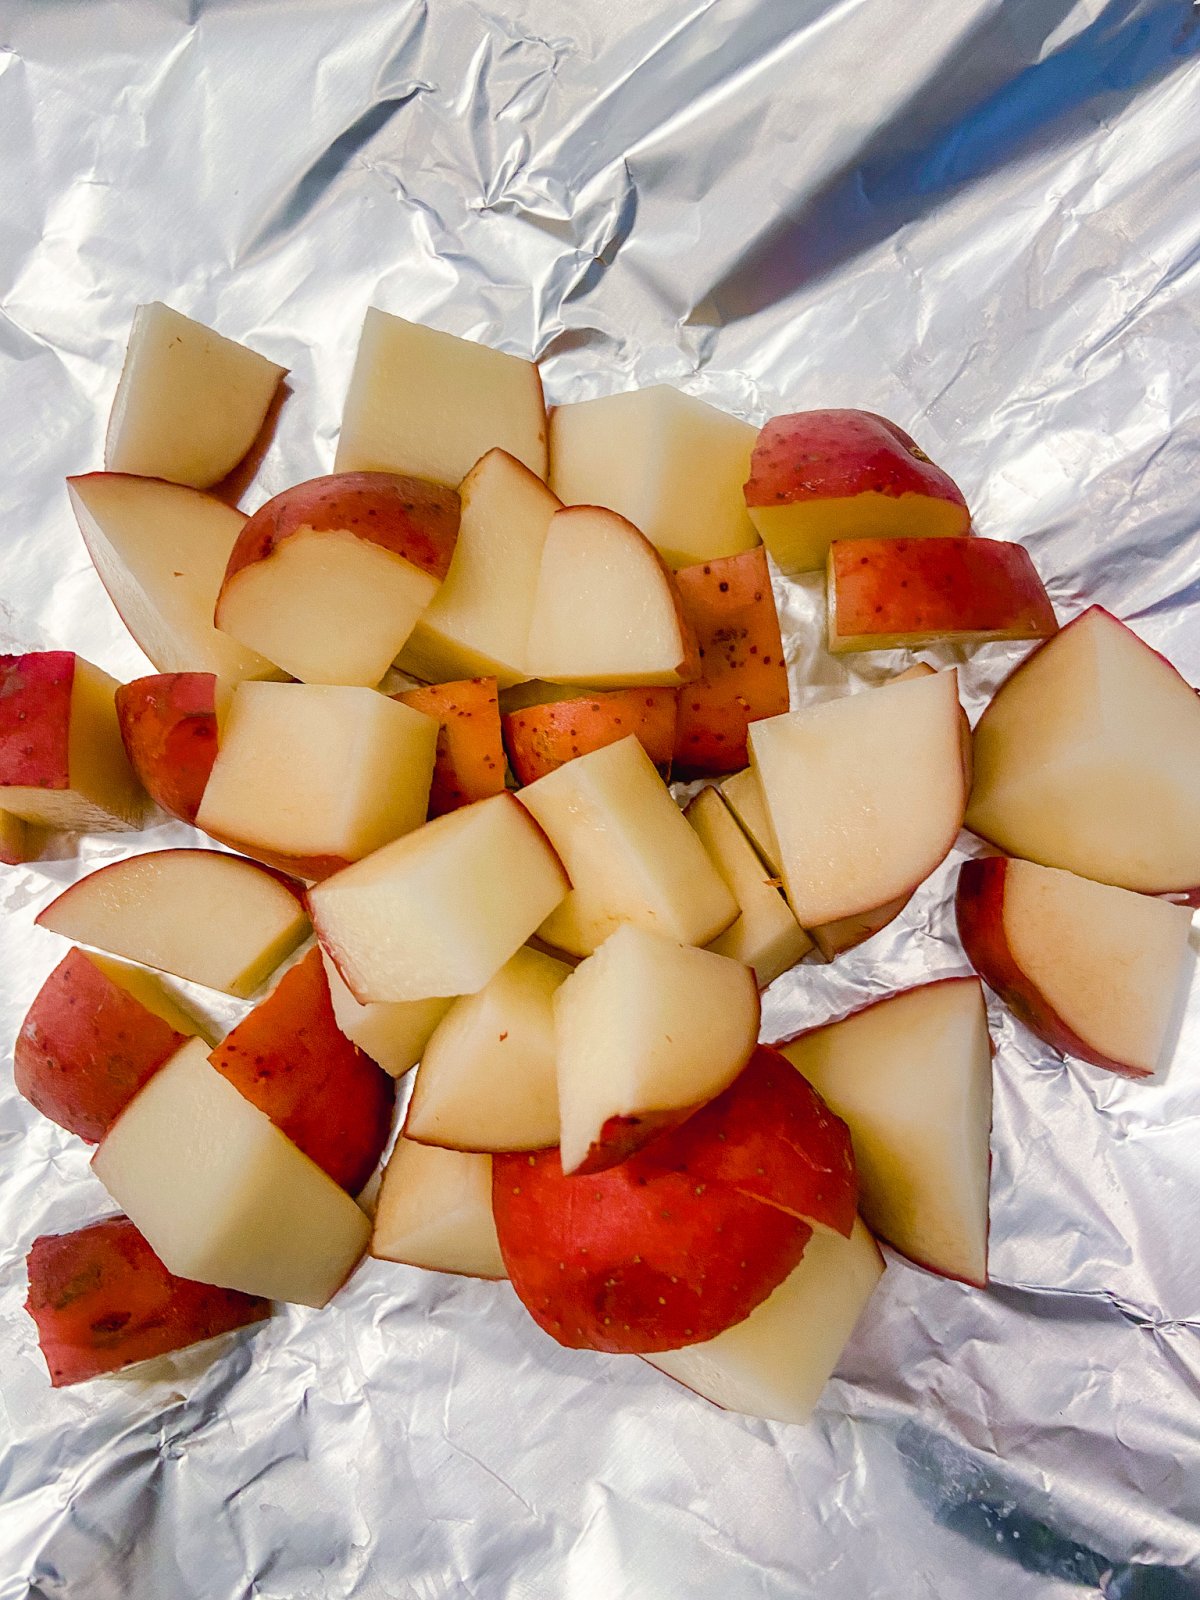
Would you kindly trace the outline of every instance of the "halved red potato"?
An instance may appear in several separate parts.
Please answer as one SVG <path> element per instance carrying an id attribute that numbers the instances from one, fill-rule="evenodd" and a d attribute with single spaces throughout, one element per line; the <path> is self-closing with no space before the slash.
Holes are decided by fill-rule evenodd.
<path id="1" fill-rule="evenodd" d="M 505 791 L 506 767 L 495 678 L 478 678 L 423 687 L 395 694 L 394 699 L 438 721 L 439 725 L 435 761 L 428 806 L 428 818 L 435 818 L 463 806 Z"/>
<path id="2" fill-rule="evenodd" d="M 14 1079 L 19 1092 L 48 1118 L 90 1142 L 98 1141 L 137 1092 L 189 1037 L 204 1032 L 200 1023 L 181 1008 L 152 974 L 73 948 L 46 979 L 24 1019 L 14 1047 Z"/>
<path id="3" fill-rule="evenodd" d="M 121 859 L 92 872 L 57 896 L 36 918 L 37 924 L 72 940 L 241 998 L 247 998 L 311 932 L 300 886 L 277 872 L 234 855 L 199 849 L 172 849 Z"/>
<path id="4" fill-rule="evenodd" d="M 194 823 L 217 752 L 219 735 L 218 680 L 214 674 L 186 672 L 147 676 L 116 687 L 115 704 L 122 742 L 132 768 L 156 805 L 187 823 Z"/>
<path id="5" fill-rule="evenodd" d="M 969 537 L 944 538 L 835 540 L 827 557 L 827 646 L 834 654 L 907 647 L 942 641 L 963 643 L 1046 638 L 1058 629 L 1053 608 L 1027 549 L 1016 543 Z"/>
<path id="6" fill-rule="evenodd" d="M 375 472 L 339 473 L 310 480 L 278 493 L 250 517 L 231 551 L 215 609 L 216 626 L 303 682 L 370 687 L 378 685 L 438 590 L 450 566 L 459 527 L 459 501 L 456 491 L 418 478 Z"/>
<path id="7" fill-rule="evenodd" d="M 504 737 L 515 775 L 521 785 L 532 783 L 565 762 L 634 734 L 664 777 L 669 777 L 675 741 L 678 691 L 668 688 L 647 686 L 581 694 L 559 689 L 552 699 L 506 713 L 502 719 Z"/>
<path id="8" fill-rule="evenodd" d="M 282 977 L 274 990 L 227 1035 L 209 1057 L 212 1065 L 339 1185 L 352 1194 L 360 1191 L 376 1167 L 390 1133 L 396 1082 L 338 1029 L 319 950 L 314 948 Z"/>
<path id="9" fill-rule="evenodd" d="M 734 556 L 681 569 L 675 576 L 685 616 L 697 638 L 700 657 L 700 676 L 679 693 L 675 753 L 676 768 L 688 774 L 726 774 L 744 767 L 748 759 L 746 733 L 750 722 L 788 711 L 789 691 L 783 647 L 765 551 L 761 546 Z"/>
<path id="10" fill-rule="evenodd" d="M 487 1279 L 503 1279 L 507 1275 L 500 1251 L 492 1209 L 492 1168 L 490 1155 L 417 1144 L 402 1136 L 397 1142 L 385 1169 L 377 1203 L 370 1252 L 377 1258 L 427 1269 Z"/>
<path id="11" fill-rule="evenodd" d="M 116 1215 L 64 1234 L 38 1236 L 27 1255 L 28 1293 L 25 1308 L 36 1324 L 39 1344 L 54 1388 L 85 1381 L 261 1321 L 271 1314 L 268 1300 L 171 1275 L 129 1218 Z"/>
<path id="12" fill-rule="evenodd" d="M 38 826 L 87 832 L 122 830 L 136 826 L 141 818 L 145 798 L 123 750 L 114 703 L 117 682 L 72 652 L 52 651 L 0 656 L 0 807 L 15 817 Z"/>
<path id="13" fill-rule="evenodd" d="M 800 412 L 771 419 L 759 433 L 744 495 L 749 515 L 777 565 L 790 572 L 821 568 L 833 539 L 960 536 L 969 533 L 970 513 L 959 487 L 897 425 L 874 413 L 845 409 Z"/>

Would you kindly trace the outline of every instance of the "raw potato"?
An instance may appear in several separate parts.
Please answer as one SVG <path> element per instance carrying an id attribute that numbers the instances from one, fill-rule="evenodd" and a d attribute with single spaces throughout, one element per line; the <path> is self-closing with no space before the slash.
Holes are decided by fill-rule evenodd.
<path id="1" fill-rule="evenodd" d="M 759 542 L 743 503 L 742 486 L 748 474 L 755 433 L 752 426 L 668 385 L 652 387 L 553 408 L 550 422 L 551 486 L 566 505 L 601 505 L 621 514 L 638 527 L 674 567 L 735 555 Z"/>
<path id="2" fill-rule="evenodd" d="M 1191 909 L 1024 861 L 995 857 L 965 862 L 960 871 L 956 904 L 959 933 L 971 964 L 1027 1027 L 1055 1049 L 1132 1078 L 1152 1075 L 1161 1066 L 1192 965 L 1189 948 Z"/>
<path id="3" fill-rule="evenodd" d="M 689 1389 L 727 1410 L 783 1423 L 807 1423 L 884 1269 L 884 1261 L 867 1228 L 858 1221 L 849 1240 L 833 1235 L 815 1235 L 794 1271 L 749 1317 L 709 1342 L 644 1358 Z"/>
<path id="4" fill-rule="evenodd" d="M 653 547 L 633 525 L 615 513 L 589 506 L 569 506 L 553 515 L 545 541 L 529 635 L 526 661 L 527 676 L 554 682 L 603 687 L 650 685 L 674 686 L 693 680 L 700 670 L 696 638 L 686 620 L 672 576 Z"/>
<path id="5" fill-rule="evenodd" d="M 437 722 L 370 689 L 319 685 L 246 683 L 236 689 L 196 822 L 209 835 L 298 877 L 318 880 L 421 825 L 425 817 L 437 743 Z"/>
<path id="6" fill-rule="evenodd" d="M 780 853 L 778 842 L 758 777 L 752 766 L 721 781 L 718 788 L 764 864 L 775 878 L 781 877 Z"/>
<path id="7" fill-rule="evenodd" d="M 6 812 L 33 825 L 87 832 L 119 831 L 138 826 L 144 807 L 144 796 L 123 750 L 114 705 L 115 681 L 72 652 L 53 651 L 0 656 L 0 799 Z"/>
<path id="8" fill-rule="evenodd" d="M 806 933 L 800 928 L 776 882 L 716 788 L 707 785 L 689 803 L 683 813 L 703 845 L 711 861 L 739 905 L 740 913 L 736 921 L 707 948 L 753 968 L 759 986 L 764 988 L 795 964 L 814 947 Z"/>
<path id="9" fill-rule="evenodd" d="M 481 678 L 417 688 L 393 696 L 401 703 L 439 722 L 435 762 L 427 812 L 430 819 L 505 791 L 506 768 L 495 678 Z"/>
<path id="10" fill-rule="evenodd" d="M 518 783 L 528 785 L 568 761 L 634 734 L 664 778 L 669 776 L 675 741 L 678 692 L 669 688 L 647 687 L 598 691 L 583 696 L 557 686 L 541 686 L 548 698 L 509 712 L 502 718 L 504 736 Z"/>
<path id="11" fill-rule="evenodd" d="M 813 1233 L 807 1224 L 721 1184 L 699 1185 L 679 1173 L 649 1170 L 644 1161 L 652 1146 L 615 1166 L 588 1176 L 563 1176 L 557 1151 L 493 1156 L 493 1210 L 503 1259 L 516 1294 L 542 1329 L 564 1346 L 638 1355 L 702 1342 L 745 1318 L 794 1269 Z"/>
<path id="12" fill-rule="evenodd" d="M 570 877 L 572 890 L 539 929 L 540 937 L 552 946 L 573 955 L 587 956 L 623 922 L 633 922 L 686 943 L 707 944 L 737 918 L 737 903 L 708 858 L 637 739 L 631 736 L 571 761 L 520 791 L 518 798 L 547 835 Z"/>
<path id="13" fill-rule="evenodd" d="M 17 1090 L 45 1116 L 91 1143 L 100 1140 L 130 1100 L 188 1038 L 201 1032 L 201 1025 L 178 1005 L 154 975 L 96 955 L 72 949 L 46 979 L 24 1019 L 14 1049 L 14 1079 Z"/>
<path id="14" fill-rule="evenodd" d="M 156 302 L 136 307 L 125 361 L 113 404 L 105 446 L 105 469 L 204 489 L 217 484 L 247 455 L 260 432 L 280 382 L 287 369 L 161 303 Z"/>
<path id="15" fill-rule="evenodd" d="M 416 1077 L 404 1125 L 405 1138 L 422 1143 L 469 1151 L 540 1149 L 559 1144 L 559 1116 L 554 1029 L 553 996 L 572 969 L 547 955 L 523 946 L 478 993 L 456 1000 L 428 1041 Z"/>
<path id="16" fill-rule="evenodd" d="M 474 342 L 410 322 L 373 307 L 367 311 L 343 415 L 335 465 L 337 471 L 383 471 L 407 473 L 454 487 L 489 449 L 502 448 L 544 480 L 546 473 L 546 418 L 539 373 L 536 364 Z"/>
<path id="17" fill-rule="evenodd" d="M 551 517 L 562 505 L 535 474 L 503 450 L 492 449 L 475 464 L 460 485 L 461 515 L 458 540 L 446 579 L 419 620 L 400 657 L 400 666 L 417 677 L 436 681 L 479 676 L 493 676 L 502 688 L 526 679 L 526 654 L 543 548 Z"/>
<path id="18" fill-rule="evenodd" d="M 653 1141 L 641 1155 L 643 1170 L 679 1172 L 697 1185 L 722 1184 L 807 1222 L 815 1229 L 849 1236 L 857 1214 L 858 1186 L 850 1132 L 788 1060 L 772 1047 L 759 1046 L 733 1084 L 666 1136 Z"/>
<path id="19" fill-rule="evenodd" d="M 1029 656 L 1001 686 L 974 729 L 975 774 L 966 826 L 1008 853 L 1133 890 L 1186 896 L 1190 904 L 1200 904 L 1200 698 L 1169 662 L 1103 609 L 1094 605 Z"/>
<path id="20" fill-rule="evenodd" d="M 116 687 L 115 704 L 121 737 L 131 766 L 152 800 L 162 809 L 188 823 L 194 823 L 217 752 L 220 715 L 226 709 L 227 697 L 219 694 L 215 674 L 184 672 L 144 677 Z"/>
<path id="21" fill-rule="evenodd" d="M 65 1234 L 39 1236 L 26 1256 L 29 1289 L 25 1307 L 37 1326 L 38 1339 L 53 1387 L 71 1385 L 180 1349 L 268 1318 L 271 1306 L 266 1300 L 172 1276 L 128 1218 L 114 1216 Z"/>
<path id="22" fill-rule="evenodd" d="M 247 998 L 311 932 L 299 886 L 254 862 L 220 852 L 198 849 L 168 849 L 119 860 L 88 874 L 53 900 L 37 917 L 37 924 L 72 940 L 240 998 Z"/>
<path id="23" fill-rule="evenodd" d="M 992 1087 L 991 1047 L 982 988 L 977 978 L 952 978 L 929 983 L 889 997 L 781 1047 L 783 1053 L 850 1128 L 861 1186 L 860 1209 L 869 1227 L 907 1257 L 933 1272 L 986 1288 Z"/>
<path id="24" fill-rule="evenodd" d="M 18 865 L 36 858 L 42 847 L 41 834 L 23 819 L 9 812 L 0 810 L 0 862 L 9 865 Z"/>
<path id="25" fill-rule="evenodd" d="M 348 1193 L 358 1194 L 374 1171 L 390 1134 L 395 1092 L 394 1080 L 342 1034 L 337 1025 L 319 950 L 314 948 L 282 977 L 271 993 L 226 1036 L 209 1057 L 214 1068 L 266 1115 L 306 1155 Z"/>
<path id="26" fill-rule="evenodd" d="M 454 490 L 413 477 L 361 472 L 320 477 L 286 489 L 262 506 L 246 523 L 230 555 L 214 614 L 218 627 L 303 682 L 374 687 L 383 678 L 447 575 L 458 532 L 459 500 Z"/>
<path id="27" fill-rule="evenodd" d="M 92 1158 L 92 1170 L 173 1274 L 267 1298 L 320 1307 L 342 1286 L 367 1246 L 371 1224 L 353 1200 L 208 1063 L 206 1044 L 194 1040 L 177 1051 L 119 1117 Z"/>
<path id="28" fill-rule="evenodd" d="M 827 564 L 828 647 L 833 654 L 916 646 L 941 641 L 968 643 L 1049 637 L 1058 629 L 1053 608 L 1029 554 L 1020 544 L 971 537 L 835 541 L 829 548 Z"/>
<path id="29" fill-rule="evenodd" d="M 554 998 L 554 1042 L 561 1127 L 560 1151 L 563 1173 L 594 1173 L 613 1166 L 726 1090 L 753 1054 L 760 1018 L 757 986 L 749 969 L 728 958 L 684 945 L 628 923 L 617 930 L 561 984 Z"/>
<path id="30" fill-rule="evenodd" d="M 109 472 L 73 477 L 67 480 L 72 506 L 92 563 L 128 631 L 159 672 L 212 672 L 224 683 L 281 676 L 274 664 L 215 629 L 214 610 L 230 555 L 247 518 L 216 498 L 188 488 L 147 478 Z"/>
<path id="31" fill-rule="evenodd" d="M 961 491 L 897 425 L 876 414 L 855 410 L 818 410 L 774 418 L 760 431 L 744 493 L 749 515 L 775 562 L 787 573 L 821 568 L 832 540 L 898 537 L 924 538 L 967 535 L 971 518 Z"/>
<path id="32" fill-rule="evenodd" d="M 747 729 L 751 722 L 788 711 L 789 690 L 784 653 L 765 552 L 760 547 L 732 557 L 682 569 L 675 576 L 685 616 L 697 638 L 701 661 L 700 677 L 679 693 L 675 753 L 676 767 L 688 774 L 725 774 L 747 765 Z"/>
<path id="33" fill-rule="evenodd" d="M 419 1061 L 429 1038 L 453 1002 L 448 998 L 391 1003 L 359 1003 L 349 990 L 326 952 L 321 951 L 336 1022 L 341 1032 L 395 1078 L 401 1077 Z"/>
<path id="34" fill-rule="evenodd" d="M 911 893 L 949 853 L 962 823 L 967 795 L 956 672 L 952 670 L 823 702 L 750 726 L 750 748 L 778 842 L 785 888 L 796 919 L 807 929 L 876 909 Z"/>
<path id="35" fill-rule="evenodd" d="M 492 1212 L 492 1164 L 490 1156 L 421 1145 L 400 1137 L 386 1167 L 380 1191 L 371 1243 L 371 1254 L 378 1258 L 428 1269 L 487 1279 L 504 1279 L 507 1275 L 499 1247 Z"/>
<path id="36" fill-rule="evenodd" d="M 567 876 L 544 834 L 512 795 L 504 794 L 464 807 L 423 827 L 315 887 L 309 894 L 310 913 L 321 943 L 358 1001 L 410 1001 L 474 993 L 483 987 L 538 927 L 567 892 Z"/>

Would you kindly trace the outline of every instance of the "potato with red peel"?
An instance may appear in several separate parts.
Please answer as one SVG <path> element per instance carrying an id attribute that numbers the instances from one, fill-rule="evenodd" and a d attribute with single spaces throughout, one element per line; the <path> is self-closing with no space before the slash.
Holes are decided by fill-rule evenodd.
<path id="1" fill-rule="evenodd" d="M 448 573 L 458 534 L 460 507 L 456 491 L 422 479 L 377 472 L 333 474 L 301 483 L 273 497 L 248 520 L 230 554 L 215 609 L 216 626 L 302 682 L 373 687 L 380 682 Z"/>
<path id="2" fill-rule="evenodd" d="M 522 785 L 529 784 L 569 761 L 633 734 L 664 777 L 669 777 L 675 741 L 678 691 L 668 688 L 647 686 L 577 695 L 562 690 L 555 698 L 506 713 L 502 719 L 504 737 L 515 775 Z"/>
<path id="3" fill-rule="evenodd" d="M 649 1169 L 644 1151 L 607 1170 L 586 1176 L 564 1176 L 556 1149 L 538 1153 L 493 1155 L 493 1208 L 502 1257 L 516 1293 L 540 1327 L 565 1347 L 638 1354 L 673 1349 L 707 1340 L 748 1316 L 797 1265 L 813 1232 L 807 1224 L 721 1184 L 703 1184 L 675 1172 Z"/>
<path id="4" fill-rule="evenodd" d="M 506 767 L 495 678 L 479 678 L 412 689 L 393 696 L 397 701 L 439 721 L 439 728 L 427 817 L 435 818 L 463 806 L 505 791 Z"/>
<path id="5" fill-rule="evenodd" d="M 19 1092 L 44 1115 L 89 1142 L 99 1141 L 132 1098 L 187 1038 L 201 1032 L 201 1025 L 183 1011 L 152 975 L 96 955 L 72 949 L 47 978 L 24 1019 L 14 1047 L 14 1079 Z"/>
<path id="6" fill-rule="evenodd" d="M 958 929 L 969 961 L 1023 1023 L 1052 1048 L 1131 1078 L 1151 1077 L 1162 1063 L 1188 965 L 1191 909 L 1025 861 L 992 857 L 965 862 L 960 870 L 956 900 Z"/>
<path id="7" fill-rule="evenodd" d="M 163 810 L 185 822 L 194 823 L 217 752 L 219 732 L 218 681 L 213 673 L 170 673 L 144 677 L 119 686 L 114 695 L 121 736 L 130 764 L 153 801 Z"/>
<path id="8" fill-rule="evenodd" d="M 765 552 L 761 547 L 727 558 L 681 569 L 675 576 L 685 615 L 698 640 L 701 675 L 679 692 L 674 759 L 679 772 L 694 775 L 721 775 L 743 768 L 748 760 L 746 732 L 750 722 L 788 711 L 789 691 L 784 651 Z"/>
<path id="9" fill-rule="evenodd" d="M 836 654 L 919 646 L 935 642 L 970 643 L 1047 638 L 1058 629 L 1053 608 L 1028 552 L 1020 544 L 972 537 L 837 540 L 830 546 L 827 562 L 828 649 Z"/>
<path id="10" fill-rule="evenodd" d="M 774 418 L 762 429 L 755 445 L 744 495 L 749 515 L 775 562 L 787 572 L 820 569 L 833 539 L 960 536 L 969 533 L 970 514 L 960 489 L 897 425 L 876 414 L 858 409 L 806 411 Z"/>
<path id="11" fill-rule="evenodd" d="M 68 1233 L 37 1237 L 26 1258 L 29 1287 L 25 1308 L 37 1326 L 38 1341 L 55 1389 L 111 1373 L 261 1321 L 271 1314 L 268 1300 L 174 1276 L 169 1272 L 128 1217 L 113 1216 Z"/>
<path id="12" fill-rule="evenodd" d="M 86 832 L 121 831 L 137 826 L 141 819 L 145 798 L 122 747 L 114 700 L 117 682 L 71 651 L 52 651 L 0 656 L 0 809 L 34 826 Z"/>
<path id="13" fill-rule="evenodd" d="M 210 1055 L 212 1065 L 339 1185 L 354 1195 L 362 1189 L 378 1162 L 390 1132 L 396 1081 L 340 1032 L 336 1021 L 319 950 L 315 949 L 281 978 L 274 990 L 239 1023 Z"/>

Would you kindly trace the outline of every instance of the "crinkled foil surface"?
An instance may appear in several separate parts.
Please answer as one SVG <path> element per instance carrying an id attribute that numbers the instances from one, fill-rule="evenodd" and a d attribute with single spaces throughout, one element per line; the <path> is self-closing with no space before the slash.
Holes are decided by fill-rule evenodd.
<path id="1" fill-rule="evenodd" d="M 780 409 L 857 404 L 892 415 L 962 482 L 983 533 L 1027 543 L 1064 618 L 1100 600 L 1200 683 L 1200 12 L 1182 0 L 295 0 L 0 0 L 0 494 L 4 647 L 71 646 L 122 678 L 147 670 L 88 565 L 61 480 L 100 464 L 104 425 L 134 305 L 161 297 L 290 366 L 292 392 L 246 505 L 329 467 L 359 325 L 369 302 L 540 359 L 551 401 L 666 380 L 757 421 Z M 1200 1596 L 1200 984 L 1164 1081 L 1132 1084 L 1051 1055 L 993 1000 L 996 1071 L 990 1291 L 943 1282 L 894 1260 L 810 1428 L 776 1426 L 719 1413 L 640 1362 L 559 1350 L 522 1313 L 509 1288 L 368 1264 L 325 1313 L 283 1309 L 257 1331 L 69 1391 L 51 1392 L 22 1305 L 28 1243 L 111 1210 L 79 1145 L 0 1085 L 0 1600 L 208 1600 L 475 1596 L 487 1600 L 733 1600 Z M 770 990 L 763 1037 L 779 1038 L 890 990 L 965 967 L 948 902 L 954 859 L 920 890 L 900 921 L 831 969 L 802 965 Z M 64 884 L 112 855 L 192 838 L 167 824 L 127 843 L 90 839 L 0 879 L 0 1035 L 8 1040 L 61 945 L 31 918 Z M 796 685 L 818 695 L 895 667 L 886 655 L 837 666 L 816 649 L 819 594 L 779 581 Z M 1021 649 L 994 645 L 961 659 L 972 715 Z"/>

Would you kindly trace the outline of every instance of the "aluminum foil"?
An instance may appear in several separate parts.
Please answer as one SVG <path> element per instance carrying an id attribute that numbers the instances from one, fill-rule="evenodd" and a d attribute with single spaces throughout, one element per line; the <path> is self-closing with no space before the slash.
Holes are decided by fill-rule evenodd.
<path id="1" fill-rule="evenodd" d="M 245 505 L 329 467 L 360 319 L 369 302 L 541 359 L 551 401 L 666 380 L 757 421 L 780 409 L 857 404 L 892 415 L 961 481 L 983 532 L 1027 543 L 1064 618 L 1101 600 L 1200 683 L 1200 317 L 1200 13 L 1177 0 L 578 0 L 292 0 L 0 0 L 0 467 L 3 646 L 71 646 L 120 677 L 146 669 L 90 568 L 67 506 L 62 476 L 94 467 L 134 305 L 160 297 L 290 366 L 292 394 Z M 811 1427 L 781 1427 L 720 1413 L 638 1361 L 562 1351 L 526 1318 L 508 1288 L 368 1264 L 325 1313 L 285 1309 L 256 1331 L 70 1391 L 51 1392 L 22 1305 L 28 1243 L 109 1210 L 80 1145 L 0 1086 L 0 1599 L 153 1600 L 228 1597 L 738 1600 L 1200 1595 L 1200 993 L 1195 986 L 1175 1059 L 1162 1082 L 1135 1085 L 1053 1056 L 993 1002 L 996 1056 L 991 1290 L 981 1294 L 893 1261 Z M 948 904 L 951 860 L 892 927 L 830 969 L 803 965 L 770 990 L 763 1036 L 776 1039 L 888 990 L 965 968 Z M 190 839 L 167 824 L 129 841 L 87 840 L 0 879 L 0 1035 L 8 1040 L 61 945 L 30 920 L 64 884 L 113 854 Z M 811 583 L 778 584 L 798 693 L 823 693 L 896 665 L 882 655 L 838 666 L 815 651 L 821 608 Z M 963 657 L 963 693 L 974 714 L 1020 650 L 997 645 Z"/>

